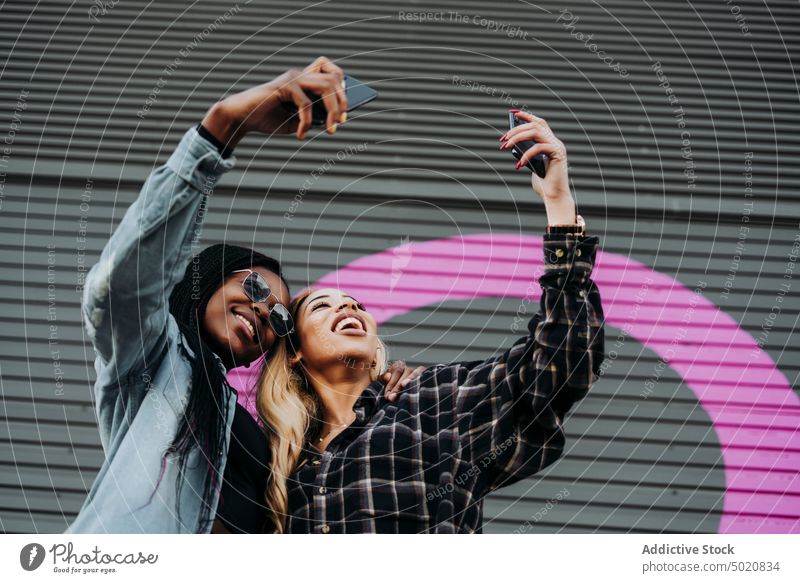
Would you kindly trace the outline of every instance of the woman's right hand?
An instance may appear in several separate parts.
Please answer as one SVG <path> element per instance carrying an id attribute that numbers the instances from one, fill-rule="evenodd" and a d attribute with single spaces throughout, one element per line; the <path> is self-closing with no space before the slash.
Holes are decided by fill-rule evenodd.
<path id="1" fill-rule="evenodd" d="M 344 75 L 343 70 L 325 57 L 321 56 L 303 70 L 291 69 L 270 81 L 225 98 L 211 107 L 203 120 L 203 126 L 228 147 L 232 149 L 247 134 L 251 132 L 287 134 L 296 133 L 298 139 L 303 139 L 311 126 L 312 104 L 305 91 L 321 95 L 328 114 L 326 122 L 327 133 L 334 134 L 337 124 L 346 120 L 347 101 L 344 89 Z M 299 112 L 293 115 L 283 104 L 293 101 Z"/>

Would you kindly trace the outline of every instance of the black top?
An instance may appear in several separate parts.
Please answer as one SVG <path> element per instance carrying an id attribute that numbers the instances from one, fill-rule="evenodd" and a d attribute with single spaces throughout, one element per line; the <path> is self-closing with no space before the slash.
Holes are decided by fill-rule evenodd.
<path id="1" fill-rule="evenodd" d="M 261 533 L 273 531 L 264 498 L 269 462 L 269 450 L 266 434 L 244 407 L 237 403 L 231 433 L 227 464 L 224 473 L 217 516 L 231 533 Z"/>

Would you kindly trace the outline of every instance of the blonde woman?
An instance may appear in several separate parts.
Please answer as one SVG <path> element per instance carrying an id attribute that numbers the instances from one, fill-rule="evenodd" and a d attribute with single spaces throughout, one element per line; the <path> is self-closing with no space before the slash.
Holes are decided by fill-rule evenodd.
<path id="1" fill-rule="evenodd" d="M 528 323 L 528 334 L 500 355 L 483 360 L 434 365 L 424 370 L 393 403 L 383 397 L 376 379 L 385 366 L 386 354 L 374 317 L 358 299 L 339 289 L 305 290 L 289 304 L 296 328 L 282 345 L 286 359 L 273 358 L 262 370 L 259 387 L 259 409 L 268 424 L 281 430 L 270 438 L 274 467 L 268 481 L 268 493 L 278 533 L 357 533 L 480 532 L 482 528 L 482 498 L 493 490 L 532 475 L 559 459 L 564 446 L 563 418 L 573 404 L 585 395 L 598 375 L 604 355 L 603 312 L 598 289 L 590 278 L 599 242 L 596 236 L 585 236 L 585 223 L 577 214 L 569 188 L 565 148 L 542 119 L 523 112 L 515 114 L 526 121 L 502 138 L 507 145 L 530 139 L 538 143 L 525 153 L 519 168 L 531 157 L 544 152 L 551 160 L 544 180 L 533 174 L 533 186 L 544 201 L 548 219 L 540 310 Z"/>

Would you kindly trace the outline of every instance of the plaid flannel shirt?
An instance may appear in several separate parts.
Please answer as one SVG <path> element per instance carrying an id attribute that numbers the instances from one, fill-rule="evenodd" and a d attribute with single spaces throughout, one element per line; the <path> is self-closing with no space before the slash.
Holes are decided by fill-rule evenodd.
<path id="1" fill-rule="evenodd" d="M 535 474 L 558 459 L 564 448 L 563 418 L 574 403 L 585 396 L 598 375 L 604 355 L 603 313 L 598 289 L 590 277 L 600 240 L 595 236 L 552 234 L 544 236 L 544 271 L 539 280 L 542 290 L 540 309 L 528 322 L 528 336 L 521 338 L 501 354 L 488 359 L 430 366 L 392 402 L 386 401 L 381 381 L 370 383 L 355 404 L 356 421 L 335 438 L 323 453 L 306 444 L 297 469 L 288 480 L 289 515 L 286 524 L 286 533 L 465 533 L 482 532 L 483 498 L 489 492 Z"/>

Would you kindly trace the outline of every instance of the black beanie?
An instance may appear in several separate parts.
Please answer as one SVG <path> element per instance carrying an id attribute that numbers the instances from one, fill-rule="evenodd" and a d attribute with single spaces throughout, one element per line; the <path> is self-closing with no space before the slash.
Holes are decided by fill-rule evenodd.
<path id="1" fill-rule="evenodd" d="M 187 267 L 183 278 L 174 288 L 169 299 L 170 311 L 177 320 L 194 328 L 195 313 L 199 321 L 201 321 L 209 299 L 231 273 L 238 270 L 261 266 L 280 276 L 287 287 L 278 261 L 251 249 L 230 244 L 220 243 L 208 247 L 193 257 Z"/>

